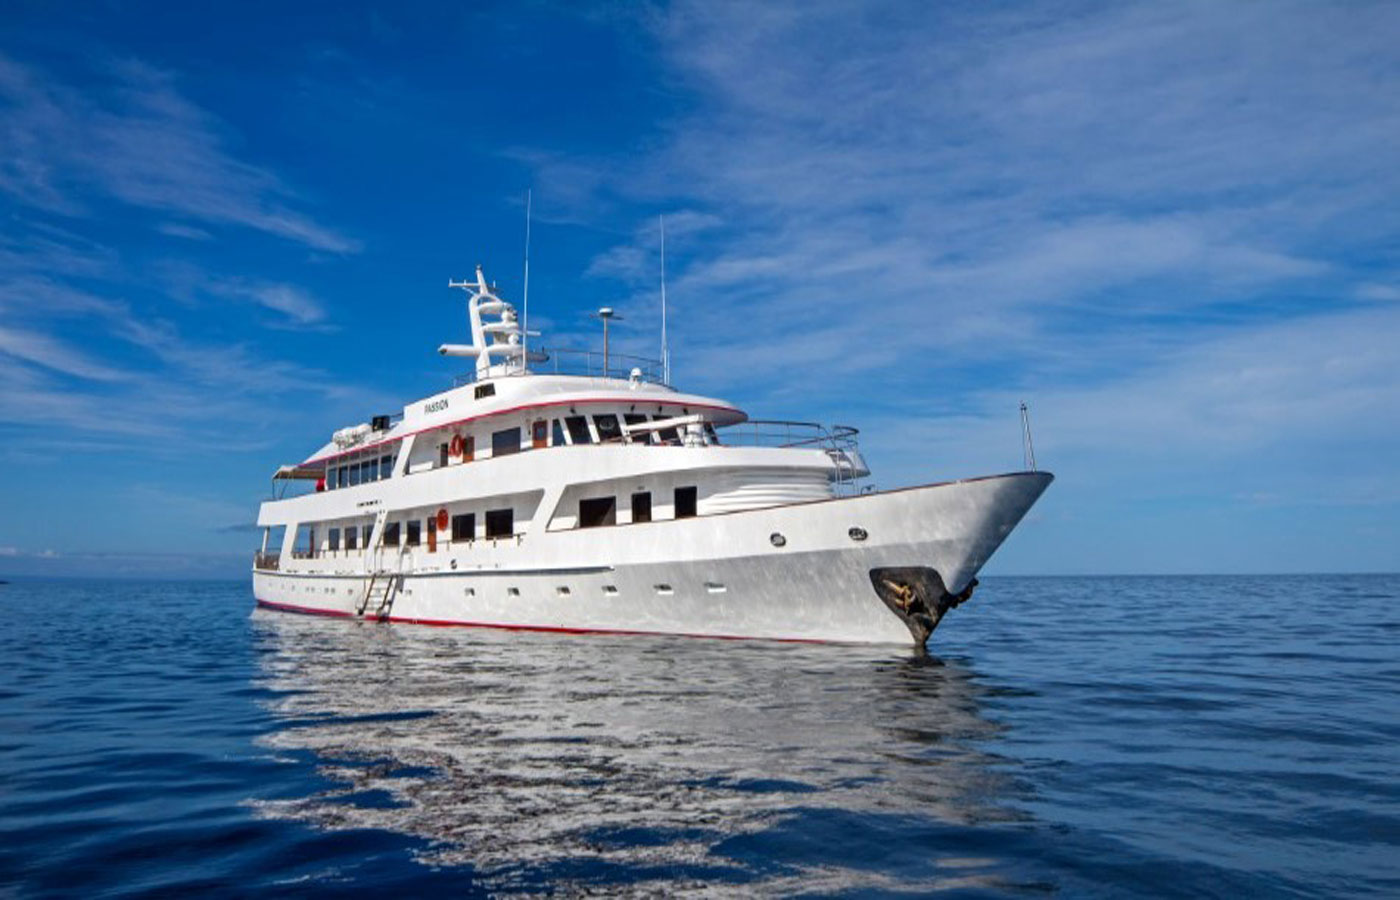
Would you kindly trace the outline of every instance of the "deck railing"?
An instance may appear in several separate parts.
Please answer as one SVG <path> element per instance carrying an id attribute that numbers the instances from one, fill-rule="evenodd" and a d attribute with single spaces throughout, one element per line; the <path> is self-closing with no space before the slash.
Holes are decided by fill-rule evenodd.
<path id="1" fill-rule="evenodd" d="M 661 362 L 654 359 L 609 351 L 605 359 L 602 351 L 570 348 L 530 348 L 528 374 L 556 374 L 606 378 L 630 379 L 633 368 L 641 371 L 641 380 L 651 383 L 663 383 Z M 473 371 L 454 377 L 453 384 L 457 387 L 477 381 Z M 519 370 L 507 373 L 493 372 L 492 377 L 506 377 L 527 374 Z"/>
<path id="2" fill-rule="evenodd" d="M 256 569 L 271 571 L 277 571 L 280 567 L 280 556 L 276 553 L 255 552 L 254 565 Z"/>
<path id="3" fill-rule="evenodd" d="M 830 457 L 837 471 L 834 483 L 839 493 L 855 493 L 860 491 L 860 479 L 869 474 L 859 453 L 857 428 L 840 425 L 824 426 L 818 423 L 776 420 L 748 420 L 741 423 L 720 427 L 717 432 L 721 445 L 821 449 Z"/>

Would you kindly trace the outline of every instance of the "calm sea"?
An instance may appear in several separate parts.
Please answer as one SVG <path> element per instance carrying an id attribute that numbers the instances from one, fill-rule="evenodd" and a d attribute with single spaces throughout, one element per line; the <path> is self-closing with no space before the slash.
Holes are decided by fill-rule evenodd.
<path id="1" fill-rule="evenodd" d="M 0 587 L 6 627 L 0 656 L 0 896 L 401 892 L 889 895 L 938 891 L 953 896 L 1400 896 L 1400 576 L 1186 578 L 988 578 L 974 600 L 945 619 L 926 660 L 905 649 L 531 634 L 362 624 L 253 611 L 247 584 L 22 582 Z"/>

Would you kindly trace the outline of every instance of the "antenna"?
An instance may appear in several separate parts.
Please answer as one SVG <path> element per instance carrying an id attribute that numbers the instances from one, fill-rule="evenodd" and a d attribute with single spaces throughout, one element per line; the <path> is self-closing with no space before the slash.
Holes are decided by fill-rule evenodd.
<path id="1" fill-rule="evenodd" d="M 1024 462 L 1028 471 L 1036 471 L 1036 465 L 1028 410 L 1028 406 L 1023 400 L 1020 404 L 1020 411 L 1022 428 Z"/>
<path id="2" fill-rule="evenodd" d="M 528 368 L 529 358 L 528 344 L 529 330 L 528 309 L 530 228 L 531 224 L 531 211 L 532 189 L 527 189 L 527 210 L 524 255 L 523 317 L 522 338 L 522 369 Z"/>
<path id="3" fill-rule="evenodd" d="M 609 321 L 614 320 L 623 320 L 623 316 L 617 315 L 611 307 L 602 307 L 596 313 L 590 314 L 591 317 L 601 319 L 603 323 L 603 378 L 609 377 Z"/>
<path id="4" fill-rule="evenodd" d="M 663 383 L 669 385 L 671 381 L 667 331 L 667 309 L 666 286 L 664 215 L 659 216 L 661 245 L 661 323 Z"/>

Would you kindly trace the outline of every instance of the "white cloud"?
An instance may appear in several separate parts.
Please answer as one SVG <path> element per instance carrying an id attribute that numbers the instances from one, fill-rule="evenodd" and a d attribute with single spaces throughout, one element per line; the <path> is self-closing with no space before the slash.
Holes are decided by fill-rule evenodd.
<path id="1" fill-rule="evenodd" d="M 333 253 L 357 251 L 359 244 L 290 208 L 298 198 L 270 171 L 234 158 L 225 148 L 221 123 L 179 94 L 170 75 L 133 61 L 113 66 L 100 86 L 79 90 L 0 55 L 0 185 L 0 189 L 34 207 L 70 215 L 85 214 L 85 191 L 93 189 L 132 206 L 174 214 L 205 223 L 247 227 Z"/>

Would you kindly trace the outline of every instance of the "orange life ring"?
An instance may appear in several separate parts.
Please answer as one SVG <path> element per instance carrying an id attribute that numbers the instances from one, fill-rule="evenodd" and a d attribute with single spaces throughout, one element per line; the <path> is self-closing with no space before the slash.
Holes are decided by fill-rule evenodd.
<path id="1" fill-rule="evenodd" d="M 448 528 L 450 523 L 448 511 L 444 508 L 440 508 L 437 513 L 436 520 L 438 530 L 444 531 Z"/>
<path id="2" fill-rule="evenodd" d="M 465 443 L 460 434 L 454 434 L 449 446 L 450 454 L 455 457 L 459 457 L 463 455 L 465 447 Z"/>

